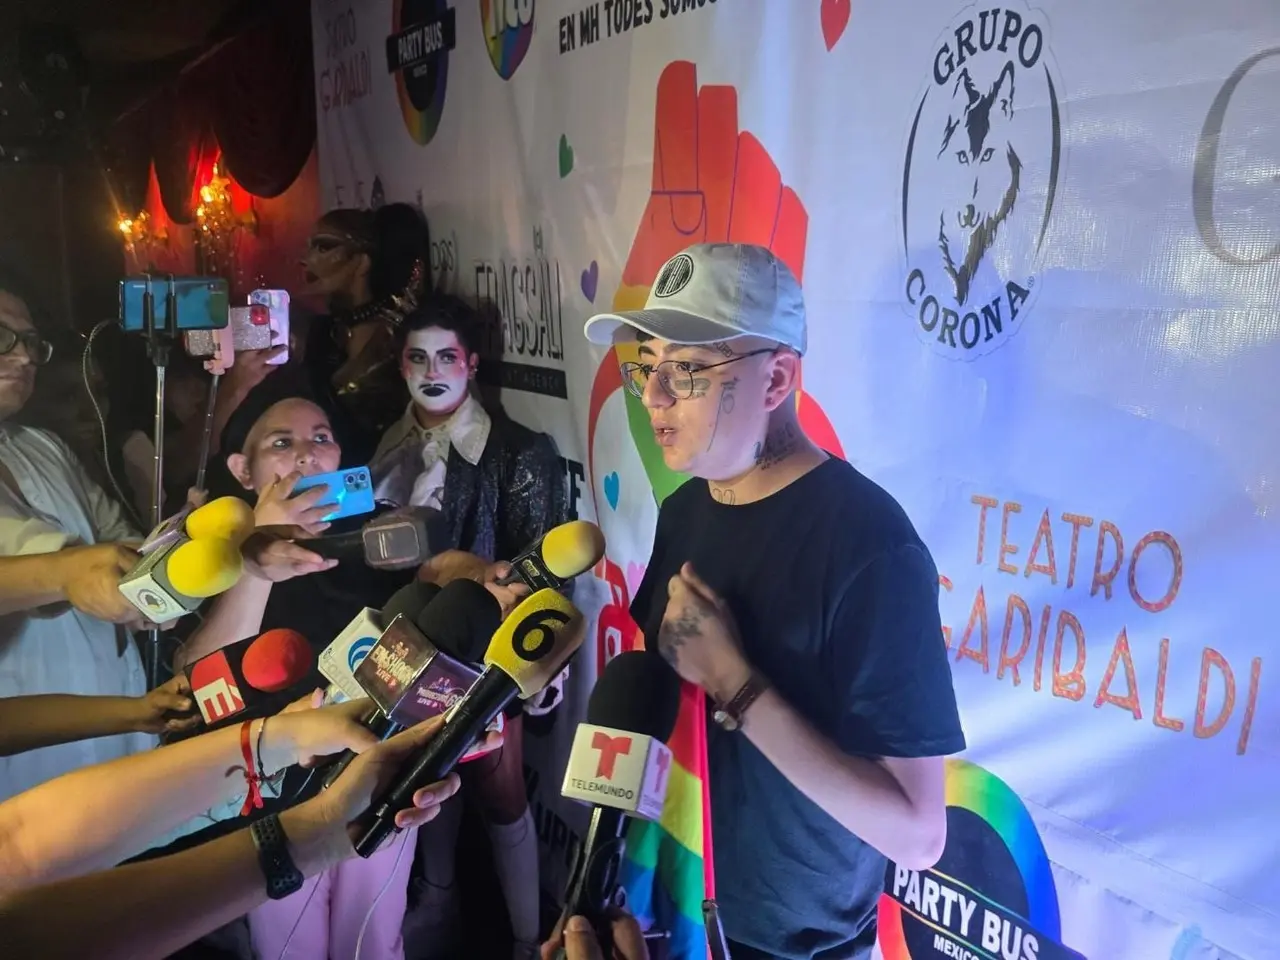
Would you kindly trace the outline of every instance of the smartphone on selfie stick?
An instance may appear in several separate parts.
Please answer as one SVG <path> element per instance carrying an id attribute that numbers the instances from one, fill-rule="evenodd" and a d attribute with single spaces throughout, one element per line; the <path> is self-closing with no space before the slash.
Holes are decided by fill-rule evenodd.
<path id="1" fill-rule="evenodd" d="M 166 371 L 170 352 L 181 332 L 218 330 L 227 327 L 229 298 L 227 281 L 214 277 L 180 277 L 148 274 L 119 281 L 119 325 L 125 332 L 140 334 L 146 338 L 148 356 L 156 370 L 156 383 L 153 431 L 154 465 L 150 523 L 153 529 L 160 525 L 164 490 L 163 473 Z M 158 629 L 151 629 L 146 647 L 146 671 L 149 690 L 160 684 L 160 635 Z"/>

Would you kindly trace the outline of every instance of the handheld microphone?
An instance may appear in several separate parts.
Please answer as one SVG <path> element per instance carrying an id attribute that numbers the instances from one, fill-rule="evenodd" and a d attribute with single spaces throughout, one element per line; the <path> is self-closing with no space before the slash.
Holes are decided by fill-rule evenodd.
<path id="1" fill-rule="evenodd" d="M 369 857 L 395 829 L 395 814 L 411 806 L 414 793 L 445 776 L 513 699 L 534 697 L 556 675 L 581 644 L 585 634 L 585 620 L 574 605 L 554 590 L 544 588 L 524 599 L 494 634 L 484 655 L 485 670 L 463 697 L 446 713 L 444 726 L 416 758 L 406 765 L 392 787 L 376 798 L 370 809 L 357 820 L 359 831 L 354 847 L 361 857 Z"/>
<path id="2" fill-rule="evenodd" d="M 407 727 L 448 711 L 471 688 L 482 672 L 474 665 L 482 657 L 486 644 L 501 625 L 501 608 L 496 598 L 481 584 L 466 579 L 450 582 L 414 622 L 401 615 L 390 621 L 367 657 L 355 669 L 355 679 L 383 713 L 400 727 Z"/>
<path id="3" fill-rule="evenodd" d="M 577 727 L 561 791 L 564 797 L 594 804 L 588 832 L 575 860 L 566 893 L 566 916 L 583 915 L 593 924 L 606 955 L 611 952 L 611 911 L 622 905 L 618 874 L 623 859 L 628 818 L 638 817 L 655 821 L 661 816 L 672 759 L 665 742 L 674 731 L 682 693 L 678 676 L 657 654 L 637 650 L 620 654 L 610 660 L 592 691 L 587 707 L 587 721 Z"/>
<path id="4" fill-rule="evenodd" d="M 340 702 L 350 699 L 360 699 L 368 696 L 354 676 L 355 670 L 376 643 L 386 624 L 402 614 L 414 621 L 442 590 L 437 585 L 420 581 L 415 581 L 397 590 L 388 600 L 380 611 L 364 607 L 318 657 L 319 670 L 332 685 L 326 696 L 328 702 Z"/>
<path id="5" fill-rule="evenodd" d="M 400 730 L 444 712 L 462 697 L 481 672 L 471 664 L 481 657 L 486 642 L 502 621 L 499 603 L 488 590 L 474 581 L 460 580 L 436 591 L 435 598 L 411 618 L 408 611 L 391 617 L 385 630 L 356 666 L 353 678 L 364 696 L 372 698 L 376 708 L 364 723 L 377 736 L 383 740 Z M 324 787 L 331 785 L 356 755 L 348 750 L 325 774 Z M 393 612 L 389 603 L 383 615 Z"/>
<path id="6" fill-rule="evenodd" d="M 576 520 L 556 526 L 511 562 L 512 572 L 498 581 L 501 586 L 523 581 L 534 592 L 544 589 L 559 590 L 580 574 L 592 568 L 605 554 L 605 541 L 599 527 L 588 521 Z"/>
<path id="7" fill-rule="evenodd" d="M 230 589 L 238 580 L 242 572 L 241 545 L 254 530 L 252 509 L 236 497 L 223 497 L 190 512 L 178 514 L 158 526 L 144 544 L 142 560 L 119 582 L 119 591 L 136 609 L 153 622 L 159 623 L 178 618 L 197 609 L 204 600 Z"/>
<path id="8" fill-rule="evenodd" d="M 268 630 L 259 637 L 229 645 L 206 656 L 188 666 L 186 671 L 192 694 L 206 725 L 219 724 L 249 709 L 242 691 L 246 687 L 265 693 L 277 693 L 303 681 L 316 661 L 310 645 L 300 633 L 288 629 Z"/>
<path id="9" fill-rule="evenodd" d="M 316 538 L 306 542 L 307 548 L 322 556 L 342 562 L 362 562 L 373 569 L 400 570 L 419 566 L 435 555 L 430 543 L 447 541 L 439 526 L 443 521 L 440 512 L 428 507 L 407 507 L 378 515 L 355 530 Z"/>

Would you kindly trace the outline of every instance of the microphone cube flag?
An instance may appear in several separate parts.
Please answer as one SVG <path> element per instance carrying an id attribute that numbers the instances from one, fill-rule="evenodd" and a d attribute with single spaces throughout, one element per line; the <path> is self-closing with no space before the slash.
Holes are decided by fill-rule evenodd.
<path id="1" fill-rule="evenodd" d="M 203 601 L 182 592 L 173 585 L 168 574 L 168 560 L 174 552 L 190 540 L 184 536 L 178 536 L 167 545 L 148 554 L 127 574 L 119 581 L 118 590 L 137 610 L 154 623 L 164 623 L 181 617 L 197 609 Z"/>
<path id="2" fill-rule="evenodd" d="M 382 631 L 378 611 L 365 607 L 325 649 L 318 658 L 320 672 L 348 699 L 359 699 L 368 696 L 355 677 L 356 669 L 374 647 Z"/>
<path id="3" fill-rule="evenodd" d="M 370 696 L 383 714 L 398 724 L 407 727 L 446 712 L 458 702 L 479 677 L 481 671 L 470 665 L 461 663 L 444 653 L 403 615 L 398 615 L 390 623 L 366 656 L 355 668 L 355 677 L 365 696 Z"/>
<path id="4" fill-rule="evenodd" d="M 192 664 L 189 676 L 193 697 L 206 724 L 213 724 L 245 709 L 245 703 L 228 659 L 224 651 L 218 651 Z"/>
<path id="5" fill-rule="evenodd" d="M 561 791 L 562 796 L 582 802 L 621 810 L 632 816 L 656 821 L 661 817 L 671 765 L 671 752 L 665 744 L 653 738 L 623 730 L 583 723 L 577 727 Z"/>

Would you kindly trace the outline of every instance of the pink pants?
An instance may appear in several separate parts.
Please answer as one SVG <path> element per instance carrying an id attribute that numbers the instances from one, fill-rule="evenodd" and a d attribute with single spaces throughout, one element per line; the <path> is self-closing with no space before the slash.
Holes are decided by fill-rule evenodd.
<path id="1" fill-rule="evenodd" d="M 358 960 L 404 960 L 401 931 L 406 909 L 408 881 L 413 863 L 417 829 L 394 834 L 392 841 L 368 859 L 354 857 L 327 872 L 306 881 L 298 893 L 279 901 L 269 901 L 248 914 L 253 947 L 259 960 L 357 960 L 357 944 L 364 926 Z M 371 917 L 369 913 L 381 893 Z"/>

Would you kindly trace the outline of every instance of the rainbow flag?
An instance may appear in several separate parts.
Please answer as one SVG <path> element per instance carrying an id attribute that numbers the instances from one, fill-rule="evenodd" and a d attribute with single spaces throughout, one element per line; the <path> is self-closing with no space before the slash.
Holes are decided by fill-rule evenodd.
<path id="1" fill-rule="evenodd" d="M 706 960 L 708 949 L 702 911 L 702 900 L 714 897 L 714 873 L 711 839 L 706 733 L 706 700 L 701 690 L 685 682 L 676 728 L 669 743 L 673 761 L 665 804 L 660 822 L 634 820 L 627 834 L 626 852 L 620 879 L 627 895 L 627 907 L 647 930 L 651 926 L 670 932 L 669 948 L 671 960 Z"/>

